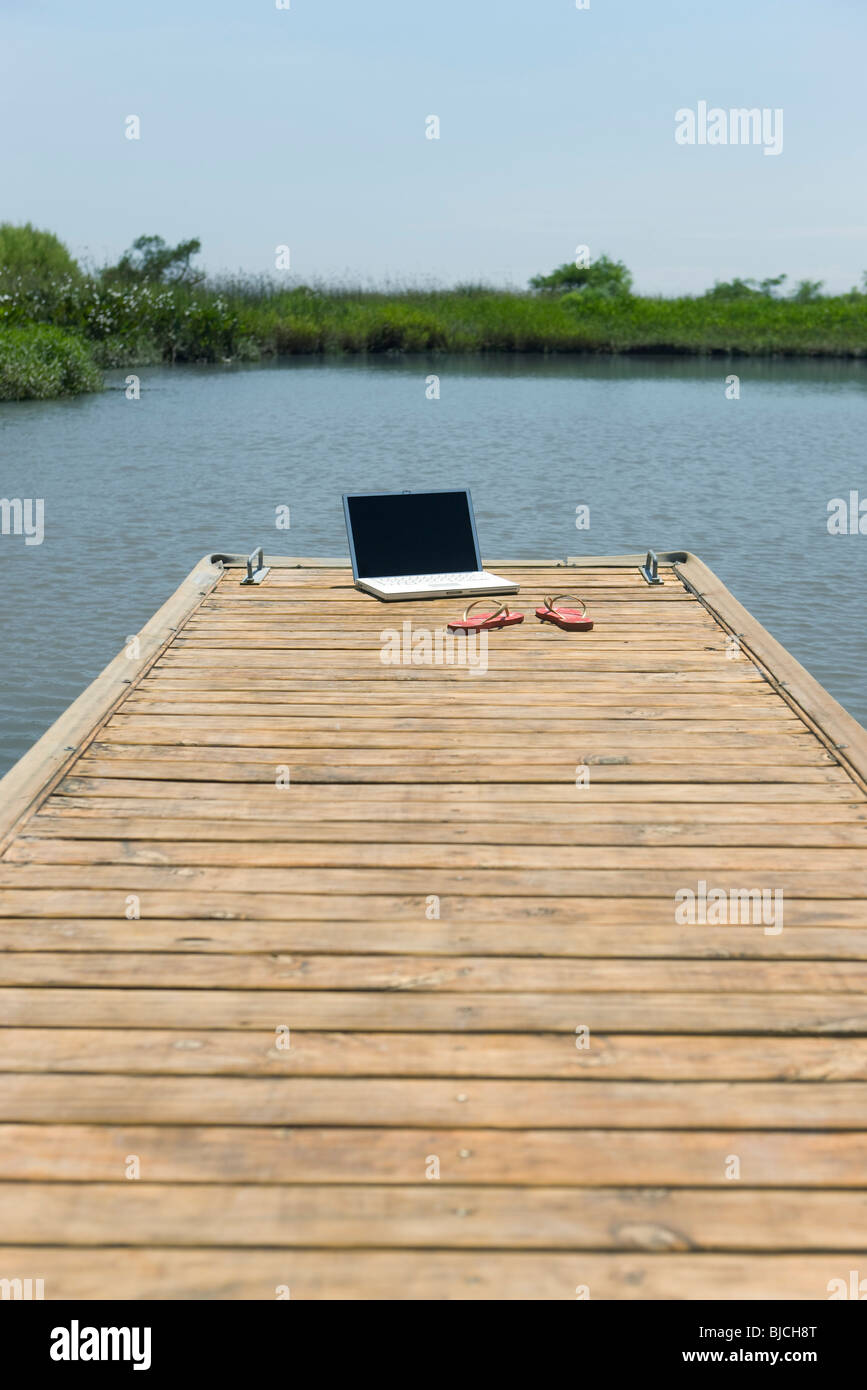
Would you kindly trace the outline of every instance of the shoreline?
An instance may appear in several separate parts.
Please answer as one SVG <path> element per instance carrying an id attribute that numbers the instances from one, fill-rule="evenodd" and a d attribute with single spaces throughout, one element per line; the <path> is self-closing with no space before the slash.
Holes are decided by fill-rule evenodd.
<path id="1" fill-rule="evenodd" d="M 49 398 L 98 390 L 102 370 L 181 363 L 256 363 L 300 356 L 329 358 L 518 355 L 561 357 L 688 358 L 858 361 L 867 359 L 867 293 L 824 296 L 805 302 L 762 295 L 722 300 L 711 295 L 668 299 L 625 295 L 606 297 L 575 293 L 559 295 L 480 289 L 382 291 L 199 289 L 99 291 L 91 285 L 73 292 L 63 285 L 40 302 L 5 303 L 0 314 L 0 401 Z M 64 362 L 74 364 L 74 370 L 60 370 Z"/>

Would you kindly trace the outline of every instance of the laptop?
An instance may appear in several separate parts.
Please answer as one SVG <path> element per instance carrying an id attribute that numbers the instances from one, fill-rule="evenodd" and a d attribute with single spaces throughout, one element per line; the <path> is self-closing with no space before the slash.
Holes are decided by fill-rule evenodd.
<path id="1" fill-rule="evenodd" d="M 385 600 L 518 593 L 519 584 L 483 570 L 482 566 L 470 493 L 468 489 L 345 495 L 343 501 L 355 586 Z"/>

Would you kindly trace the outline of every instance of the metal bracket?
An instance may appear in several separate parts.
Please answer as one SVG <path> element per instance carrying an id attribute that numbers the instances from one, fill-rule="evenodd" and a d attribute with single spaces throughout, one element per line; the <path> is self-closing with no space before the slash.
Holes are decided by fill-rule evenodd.
<path id="1" fill-rule="evenodd" d="M 264 554 L 263 547 L 261 546 L 252 551 L 246 562 L 246 577 L 239 582 L 243 585 L 248 584 L 259 584 L 269 572 L 270 566 L 264 566 Z"/>
<path id="2" fill-rule="evenodd" d="M 648 550 L 644 566 L 639 566 L 639 572 L 648 584 L 653 585 L 660 585 L 664 583 L 663 579 L 658 575 L 658 558 L 656 554 L 653 550 Z"/>

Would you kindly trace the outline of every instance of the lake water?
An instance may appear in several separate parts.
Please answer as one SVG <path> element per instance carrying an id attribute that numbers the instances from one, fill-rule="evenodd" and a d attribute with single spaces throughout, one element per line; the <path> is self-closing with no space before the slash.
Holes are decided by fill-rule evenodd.
<path id="1" fill-rule="evenodd" d="M 333 556 L 347 553 L 340 492 L 470 485 L 484 555 L 534 558 L 683 548 L 697 552 L 765 626 L 862 722 L 867 722 L 865 642 L 867 535 L 829 535 L 828 500 L 867 494 L 867 364 L 645 359 L 508 357 L 325 361 L 299 358 L 276 366 L 141 368 L 141 399 L 126 400 L 123 372 L 112 373 L 105 394 L 71 400 L 0 405 L 0 497 L 45 499 L 44 541 L 28 547 L 21 535 L 0 535 L 0 774 L 18 758 L 147 620 L 207 551 L 251 551 Z M 740 377 L 740 399 L 726 399 L 725 377 L 735 371 Z M 575 530 L 576 506 L 590 507 L 590 530 Z M 276 508 L 290 507 L 291 530 L 275 529 Z M 427 399 L 426 377 L 440 377 L 440 399 Z"/>

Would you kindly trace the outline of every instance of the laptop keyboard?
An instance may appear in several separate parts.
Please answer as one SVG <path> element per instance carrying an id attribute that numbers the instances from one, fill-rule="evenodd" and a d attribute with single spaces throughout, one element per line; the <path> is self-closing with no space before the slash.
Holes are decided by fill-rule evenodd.
<path id="1" fill-rule="evenodd" d="M 395 588 L 408 588 L 428 587 L 441 584 L 450 587 L 456 587 L 471 583 L 498 583 L 484 572 L 456 572 L 454 573 L 413 575 L 381 578 L 370 582 Z"/>

